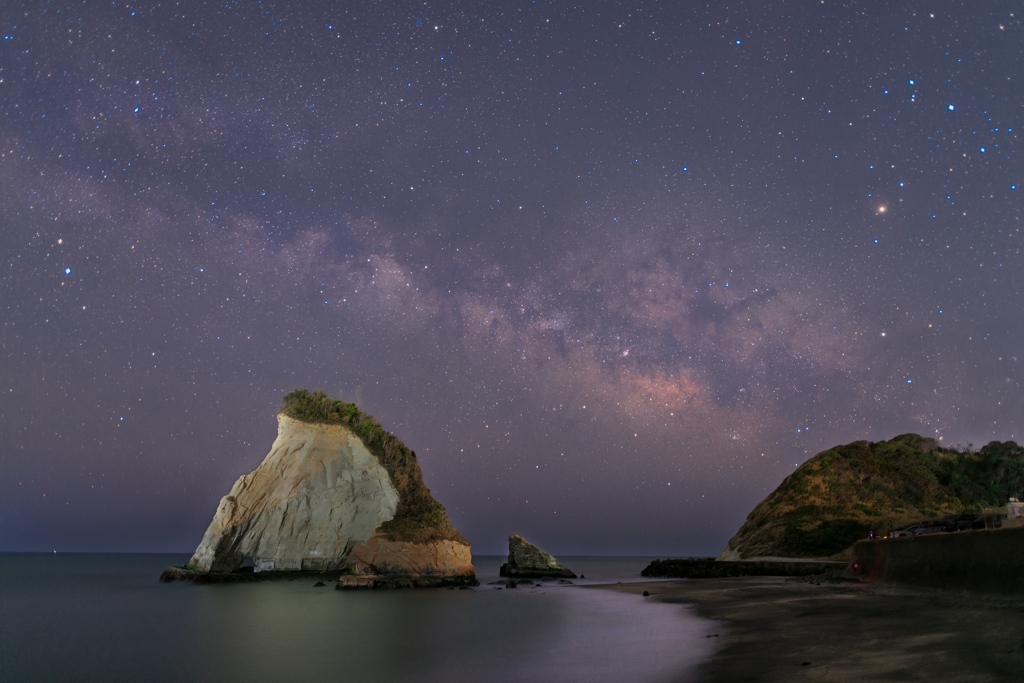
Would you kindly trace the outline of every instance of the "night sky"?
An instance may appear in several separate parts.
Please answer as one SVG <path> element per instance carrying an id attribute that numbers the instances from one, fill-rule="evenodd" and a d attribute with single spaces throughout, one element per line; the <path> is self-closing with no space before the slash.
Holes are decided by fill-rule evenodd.
<path id="1" fill-rule="evenodd" d="M 965 446 L 1021 438 L 1024 277 L 1024 44 L 1020 2 L 529 2 L 6 2 L 0 14 L 0 551 L 192 551 L 234 479 L 256 467 L 271 447 L 282 395 L 301 386 L 355 401 L 418 453 L 427 483 L 479 554 L 502 554 L 508 533 L 519 533 L 556 554 L 716 555 L 755 505 L 808 457 L 835 444 L 915 432 Z"/>

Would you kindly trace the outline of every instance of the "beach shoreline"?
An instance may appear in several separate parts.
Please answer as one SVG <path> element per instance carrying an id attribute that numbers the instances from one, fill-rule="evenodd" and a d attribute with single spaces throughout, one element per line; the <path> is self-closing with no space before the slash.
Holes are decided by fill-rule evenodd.
<path id="1" fill-rule="evenodd" d="M 779 577 L 743 577 L 608 585 L 600 588 L 635 594 L 641 599 L 691 605 L 698 616 L 721 623 L 708 637 L 721 638 L 717 652 L 700 667 L 698 680 L 723 682 L 826 681 L 844 682 L 915 681 L 1001 682 L 1021 679 L 1024 663 L 1024 597 L 936 591 L 867 583 L 798 581 Z"/>

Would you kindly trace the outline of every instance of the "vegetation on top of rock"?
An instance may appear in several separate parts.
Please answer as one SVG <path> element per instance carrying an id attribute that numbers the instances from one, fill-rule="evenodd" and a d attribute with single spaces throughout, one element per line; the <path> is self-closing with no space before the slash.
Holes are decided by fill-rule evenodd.
<path id="1" fill-rule="evenodd" d="M 991 442 L 979 450 L 943 448 L 934 440 L 914 434 L 904 434 L 888 441 L 871 442 L 861 441 L 828 449 L 805 462 L 756 507 L 729 543 L 723 557 L 823 557 L 840 556 L 857 540 L 867 537 L 870 530 L 882 533 L 930 518 L 980 513 L 981 508 L 1005 505 L 1009 498 L 1024 495 L 1024 448 L 1013 442 Z"/>
<path id="2" fill-rule="evenodd" d="M 378 531 L 390 541 L 421 543 L 440 540 L 449 540 L 468 545 L 466 540 L 451 523 L 443 505 L 433 498 L 423 481 L 422 473 L 414 452 L 386 430 L 371 416 L 361 411 L 355 404 L 329 397 L 322 391 L 311 392 L 305 389 L 298 389 L 284 396 L 280 413 L 303 422 L 342 425 L 351 430 L 378 459 L 387 471 L 399 495 L 398 507 L 394 518 L 382 524 Z"/>

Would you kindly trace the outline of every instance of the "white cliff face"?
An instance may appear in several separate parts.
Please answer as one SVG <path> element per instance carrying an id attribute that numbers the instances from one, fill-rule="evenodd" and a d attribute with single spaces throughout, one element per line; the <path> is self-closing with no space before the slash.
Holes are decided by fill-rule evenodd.
<path id="1" fill-rule="evenodd" d="M 259 468 L 238 479 L 220 505 L 191 562 L 198 571 L 234 571 L 249 559 L 257 570 L 333 570 L 345 566 L 353 549 L 368 542 L 382 523 L 394 517 L 399 498 L 386 470 L 351 431 L 340 425 L 310 424 L 279 414 L 278 437 Z"/>

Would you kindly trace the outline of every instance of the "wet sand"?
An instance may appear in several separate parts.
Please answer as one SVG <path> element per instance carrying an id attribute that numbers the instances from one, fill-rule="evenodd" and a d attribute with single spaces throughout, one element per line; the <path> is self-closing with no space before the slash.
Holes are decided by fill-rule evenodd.
<path id="1" fill-rule="evenodd" d="M 863 682 L 900 681 L 1003 682 L 1024 680 L 1024 598 L 944 592 L 852 583 L 807 583 L 774 576 L 621 584 L 611 587 L 616 590 L 641 595 L 646 589 L 652 596 L 642 599 L 691 604 L 700 616 L 720 622 L 720 627 L 710 632 L 720 639 L 718 652 L 701 668 L 698 680 L 716 682 L 768 681 Z"/>

